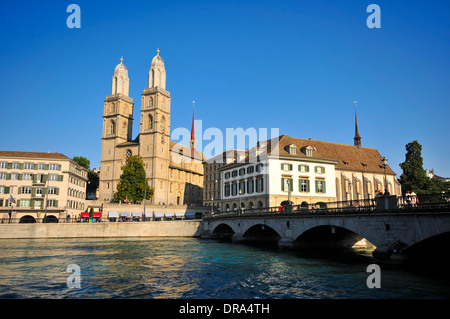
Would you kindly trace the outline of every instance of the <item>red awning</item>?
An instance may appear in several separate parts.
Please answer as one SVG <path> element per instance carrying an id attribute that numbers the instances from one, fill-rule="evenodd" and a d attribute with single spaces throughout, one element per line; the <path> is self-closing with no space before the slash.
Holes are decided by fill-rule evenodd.
<path id="1" fill-rule="evenodd" d="M 93 213 L 93 217 L 96 218 L 100 218 L 102 217 L 102 213 Z M 81 213 L 81 217 L 83 218 L 85 217 L 89 218 L 89 213 L 85 212 L 83 213 Z"/>

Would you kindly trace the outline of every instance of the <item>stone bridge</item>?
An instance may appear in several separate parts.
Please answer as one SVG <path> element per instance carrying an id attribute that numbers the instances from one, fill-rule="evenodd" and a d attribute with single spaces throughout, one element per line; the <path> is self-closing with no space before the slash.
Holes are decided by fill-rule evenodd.
<path id="1" fill-rule="evenodd" d="M 384 211 L 320 213 L 288 213 L 250 214 L 226 213 L 204 218 L 201 228 L 201 238 L 228 238 L 235 242 L 275 242 L 281 248 L 296 249 L 339 248 L 374 247 L 373 255 L 376 259 L 394 262 L 402 260 L 410 254 L 418 251 L 422 252 L 442 244 L 450 244 L 450 210 L 440 211 L 397 211 Z"/>

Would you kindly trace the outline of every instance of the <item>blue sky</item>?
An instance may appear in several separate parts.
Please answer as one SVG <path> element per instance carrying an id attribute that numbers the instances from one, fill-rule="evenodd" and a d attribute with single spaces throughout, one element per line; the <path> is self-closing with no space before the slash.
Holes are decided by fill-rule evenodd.
<path id="1" fill-rule="evenodd" d="M 130 76 L 130 95 L 135 101 L 133 139 L 138 134 L 141 93 L 147 85 L 148 70 L 158 47 L 165 62 L 168 88 L 172 97 L 171 130 L 182 126 L 190 129 L 192 116 L 192 100 L 196 101 L 196 119 L 201 120 L 203 128 L 216 127 L 225 132 L 225 128 L 279 128 L 281 134 L 353 145 L 354 129 L 354 100 L 358 100 L 358 117 L 363 146 L 376 148 L 389 159 L 389 164 L 399 176 L 402 172 L 398 164 L 404 161 L 406 144 L 416 139 L 423 145 L 424 168 L 434 168 L 436 174 L 450 177 L 449 116 L 450 101 L 449 24 L 450 1 L 414 1 L 349 0 L 343 1 L 306 0 L 301 1 L 80 1 L 10 1 L 3 4 L 0 14 L 1 62 L 0 90 L 1 130 L 1 150 L 59 152 L 71 157 L 81 155 L 90 159 L 92 168 L 100 166 L 103 101 L 111 92 L 111 77 L 122 55 Z M 81 29 L 69 29 L 66 25 L 67 5 L 77 3 L 81 9 Z M 381 29 L 368 29 L 366 7 L 373 2 L 381 7 Z M 202 132 L 195 132 L 198 141 Z"/>

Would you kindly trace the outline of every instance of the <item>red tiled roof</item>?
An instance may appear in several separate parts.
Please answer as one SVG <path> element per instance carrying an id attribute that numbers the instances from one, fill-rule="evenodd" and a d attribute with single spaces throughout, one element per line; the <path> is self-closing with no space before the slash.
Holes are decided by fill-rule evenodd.
<path id="1" fill-rule="evenodd" d="M 60 153 L 40 152 L 30 152 L 8 151 L 0 151 L 0 157 L 5 157 L 26 158 L 32 158 L 59 159 L 70 160 L 70 158 Z"/>

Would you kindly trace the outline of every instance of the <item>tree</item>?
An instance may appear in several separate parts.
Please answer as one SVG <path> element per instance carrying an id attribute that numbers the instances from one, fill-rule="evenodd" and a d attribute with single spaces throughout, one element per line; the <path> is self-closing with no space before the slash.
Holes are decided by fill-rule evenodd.
<path id="1" fill-rule="evenodd" d="M 75 161 L 80 165 L 88 169 L 90 169 L 90 161 L 86 158 L 82 156 L 77 156 L 73 157 L 74 162 Z"/>
<path id="2" fill-rule="evenodd" d="M 406 145 L 406 151 L 405 160 L 403 163 L 399 164 L 403 171 L 402 175 L 400 177 L 399 181 L 401 184 L 404 192 L 414 190 L 418 194 L 436 193 L 439 186 L 426 176 L 426 172 L 423 168 L 423 159 L 421 155 L 422 147 L 416 139 L 415 141 L 411 142 Z"/>
<path id="3" fill-rule="evenodd" d="M 146 199 L 150 199 L 154 195 L 154 190 L 148 186 L 148 180 L 145 175 L 144 163 L 141 156 L 137 155 L 127 157 L 126 164 L 122 168 L 122 174 L 120 178 L 120 181 L 117 187 L 117 191 L 114 195 L 114 199 L 118 201 L 125 201 L 127 197 L 129 201 L 133 202 L 136 201 L 141 202 L 144 198 L 144 193 L 146 188 Z"/>

